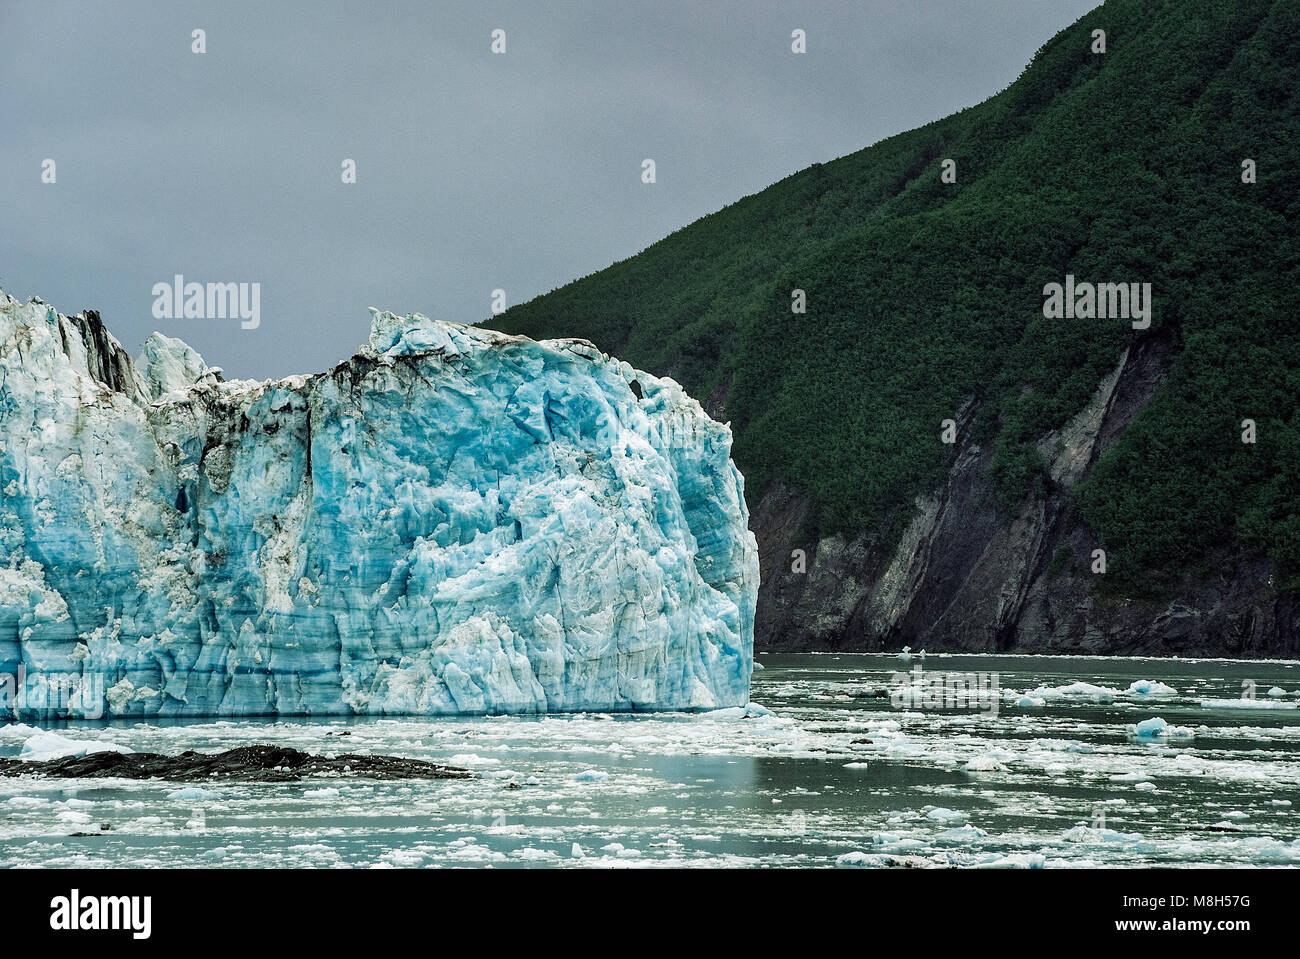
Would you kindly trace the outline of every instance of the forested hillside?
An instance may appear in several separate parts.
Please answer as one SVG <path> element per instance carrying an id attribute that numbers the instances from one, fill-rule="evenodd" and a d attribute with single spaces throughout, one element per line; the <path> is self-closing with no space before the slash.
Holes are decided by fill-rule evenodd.
<path id="1" fill-rule="evenodd" d="M 1156 389 L 1068 495 L 1073 520 L 1109 556 L 1103 591 L 1111 596 L 1158 597 L 1229 544 L 1268 558 L 1274 587 L 1300 588 L 1300 239 L 1300 4 L 1290 0 L 1111 0 L 1049 40 L 1009 88 L 971 109 L 791 176 L 679 231 L 638 255 L 497 316 L 491 326 L 536 337 L 578 336 L 652 373 L 672 375 L 733 425 L 751 506 L 776 482 L 808 498 L 801 535 L 820 537 L 872 529 L 882 542 L 895 545 L 915 513 L 915 499 L 941 485 L 964 448 L 991 450 L 992 509 L 1004 515 L 1053 486 L 1039 440 L 1083 409 L 1124 354 L 1158 341 L 1170 354 Z M 1043 290 L 1070 274 L 1083 282 L 1151 283 L 1153 308 L 1149 329 L 1134 329 L 1127 318 L 1045 318 Z M 961 420 L 961 442 L 943 444 L 940 423 Z M 795 289 L 806 292 L 806 313 L 791 311 Z M 948 159 L 955 161 L 955 184 L 940 177 Z M 1094 52 L 1094 30 L 1105 30 L 1105 52 Z M 1254 443 L 1243 442 L 1243 420 L 1254 421 Z"/>

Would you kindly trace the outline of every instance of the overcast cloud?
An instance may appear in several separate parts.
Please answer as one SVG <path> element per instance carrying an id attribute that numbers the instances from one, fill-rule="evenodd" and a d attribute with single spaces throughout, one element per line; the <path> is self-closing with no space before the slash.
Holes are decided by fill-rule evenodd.
<path id="1" fill-rule="evenodd" d="M 266 377 L 321 370 L 352 353 L 368 332 L 368 305 L 471 323 L 487 317 L 496 287 L 513 305 L 629 256 L 692 221 L 815 162 L 833 159 L 981 101 L 1014 81 L 1041 43 L 1095 6 L 1094 0 L 872 0 L 865 2 L 334 3 L 20 3 L 0 0 L 0 177 L 0 286 L 20 299 L 37 294 L 67 314 L 94 307 L 132 354 L 154 328 L 186 340 L 230 376 Z M 193 281 L 261 282 L 261 326 L 244 331 L 237 320 L 155 320 L 151 288 L 178 273 Z M 790 33 L 807 30 L 807 54 L 790 53 Z M 357 184 L 340 183 L 344 158 L 357 161 Z M 494 28 L 506 30 L 506 55 L 488 49 Z M 641 160 L 656 161 L 657 183 L 641 183 Z M 193 29 L 206 30 L 206 54 L 191 53 Z M 41 183 L 41 163 L 56 160 L 57 183 Z"/>

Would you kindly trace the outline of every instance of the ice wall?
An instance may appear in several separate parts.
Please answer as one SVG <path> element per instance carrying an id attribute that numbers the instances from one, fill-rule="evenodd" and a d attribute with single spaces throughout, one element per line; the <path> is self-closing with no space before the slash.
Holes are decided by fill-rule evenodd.
<path id="1" fill-rule="evenodd" d="M 23 304 L 0 293 L 0 678 L 0 705 L 25 716 L 102 711 L 110 716 L 521 713 L 552 711 L 700 709 L 747 703 L 759 563 L 727 427 L 710 420 L 676 383 L 637 371 L 581 341 L 534 341 L 482 329 L 373 311 L 369 344 L 327 373 L 266 382 L 226 381 L 183 342 L 155 334 L 133 362 L 93 314 L 66 318 L 38 300 Z"/>

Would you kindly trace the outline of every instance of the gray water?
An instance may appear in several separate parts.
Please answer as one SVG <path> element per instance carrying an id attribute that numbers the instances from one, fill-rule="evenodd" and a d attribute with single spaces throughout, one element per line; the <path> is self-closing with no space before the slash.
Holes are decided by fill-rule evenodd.
<path id="1" fill-rule="evenodd" d="M 111 741 L 141 752 L 211 751 L 267 741 L 314 752 L 395 754 L 466 766 L 477 774 L 470 780 L 387 782 L 341 777 L 286 784 L 218 782 L 193 785 L 151 781 L 0 778 L 0 866 L 426 867 L 451 866 L 971 866 L 1208 865 L 1279 866 L 1300 864 L 1300 697 L 1300 671 L 1294 663 L 930 655 L 922 678 L 969 672 L 999 686 L 996 708 L 943 709 L 877 695 L 895 673 L 920 665 L 886 655 L 760 655 L 751 698 L 771 711 L 734 709 L 702 714 L 602 715 L 436 719 L 65 724 L 56 730 L 62 737 Z M 0 755 L 16 755 L 35 730 L 14 724 L 0 727 Z M 1129 727 L 1158 716 L 1173 728 L 1161 736 L 1139 737 Z M 1162 682 L 1173 694 L 1145 695 L 1128 690 L 1137 679 Z"/>

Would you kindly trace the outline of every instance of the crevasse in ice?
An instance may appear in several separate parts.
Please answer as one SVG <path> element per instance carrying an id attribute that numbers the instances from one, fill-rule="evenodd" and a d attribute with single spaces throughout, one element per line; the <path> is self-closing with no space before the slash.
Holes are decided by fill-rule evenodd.
<path id="1" fill-rule="evenodd" d="M 372 310 L 370 343 L 328 373 L 264 382 L 225 380 L 185 343 L 155 333 L 133 362 L 92 312 L 66 317 L 39 301 L 25 303 L 0 295 L 0 715 L 86 714 L 111 716 L 522 713 L 553 711 L 702 709 L 747 704 L 759 562 L 726 427 L 711 420 L 673 380 L 652 378 L 576 339 L 539 342 L 471 327 Z"/>

